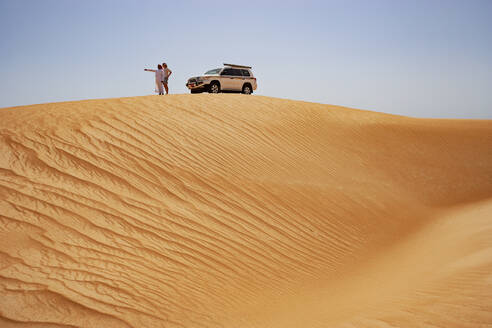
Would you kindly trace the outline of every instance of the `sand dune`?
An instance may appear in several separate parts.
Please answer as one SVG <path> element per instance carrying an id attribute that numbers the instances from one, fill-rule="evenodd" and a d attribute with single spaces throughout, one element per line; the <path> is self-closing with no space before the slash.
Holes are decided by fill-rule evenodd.
<path id="1" fill-rule="evenodd" d="M 142 97 L 59 103 L 0 109 L 0 327 L 8 327 L 470 327 L 492 327 L 492 121 L 416 119 L 326 105 L 254 96 L 204 94 Z"/>

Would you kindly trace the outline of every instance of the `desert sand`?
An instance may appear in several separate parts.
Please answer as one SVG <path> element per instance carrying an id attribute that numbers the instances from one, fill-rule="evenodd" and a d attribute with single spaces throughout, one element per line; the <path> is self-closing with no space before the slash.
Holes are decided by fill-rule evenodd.
<path id="1" fill-rule="evenodd" d="M 58 103 L 0 109 L 0 327 L 222 327 L 226 328 L 353 327 L 492 327 L 492 121 L 419 119 L 326 105 L 256 96 L 203 94 L 141 97 Z"/>

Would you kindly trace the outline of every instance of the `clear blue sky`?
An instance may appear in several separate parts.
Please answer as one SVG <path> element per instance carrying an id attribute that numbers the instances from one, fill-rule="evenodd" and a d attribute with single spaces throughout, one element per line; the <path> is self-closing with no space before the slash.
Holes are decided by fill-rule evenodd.
<path id="1" fill-rule="evenodd" d="M 332 104 L 419 117 L 492 118 L 492 0 L 467 0 L 417 1 L 391 0 L 287 1 L 189 1 L 31 0 L 0 0 L 0 107 L 70 100 L 144 95 L 153 94 L 155 77 L 142 68 L 153 68 L 159 63 L 166 61 L 174 73 L 170 81 L 170 91 L 175 94 L 188 92 L 184 85 L 188 77 L 196 75 L 227 62 L 252 65 L 259 84 L 257 94 Z"/>

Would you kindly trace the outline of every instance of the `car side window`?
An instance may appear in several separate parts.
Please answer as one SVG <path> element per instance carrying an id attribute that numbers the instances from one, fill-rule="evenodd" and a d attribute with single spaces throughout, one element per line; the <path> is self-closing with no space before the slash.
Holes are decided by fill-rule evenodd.
<path id="1" fill-rule="evenodd" d="M 248 77 L 250 77 L 250 74 L 248 70 L 242 69 L 241 71 L 243 76 Z"/>
<path id="2" fill-rule="evenodd" d="M 241 70 L 239 69 L 232 69 L 232 74 L 230 75 L 238 76 L 242 76 Z"/>
<path id="3" fill-rule="evenodd" d="M 233 73 L 233 69 L 227 68 L 223 70 L 221 74 L 221 75 L 225 75 L 229 76 L 234 75 Z"/>

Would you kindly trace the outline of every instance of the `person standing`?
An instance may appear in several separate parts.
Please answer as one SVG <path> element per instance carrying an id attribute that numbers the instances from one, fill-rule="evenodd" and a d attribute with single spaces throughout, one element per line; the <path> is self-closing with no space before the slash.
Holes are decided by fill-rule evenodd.
<path id="1" fill-rule="evenodd" d="M 155 72 L 155 76 L 156 84 L 159 95 L 164 95 L 163 88 L 164 72 L 162 67 L 159 63 L 159 65 L 157 65 L 157 70 L 148 69 L 144 69 L 144 71 Z"/>
<path id="2" fill-rule="evenodd" d="M 163 70 L 163 78 L 162 83 L 165 89 L 166 93 L 167 95 L 169 91 L 168 86 L 168 79 L 172 72 L 168 67 L 166 63 L 164 63 L 162 64 Z"/>

